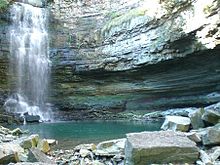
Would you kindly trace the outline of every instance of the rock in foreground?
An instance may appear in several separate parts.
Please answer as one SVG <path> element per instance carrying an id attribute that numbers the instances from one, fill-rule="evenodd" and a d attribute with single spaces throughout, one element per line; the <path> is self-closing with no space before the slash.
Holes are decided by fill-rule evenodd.
<path id="1" fill-rule="evenodd" d="M 133 133 L 127 134 L 127 138 L 125 150 L 126 164 L 127 165 L 143 165 L 155 163 L 161 164 L 166 163 L 195 163 L 199 156 L 198 148 L 196 147 L 196 143 L 193 142 L 186 137 L 183 133 L 170 131 L 160 131 L 158 132 L 149 132 Z"/>
<path id="2" fill-rule="evenodd" d="M 220 123 L 212 127 L 209 127 L 207 128 L 202 136 L 202 141 L 204 145 L 219 145 L 220 143 Z"/>

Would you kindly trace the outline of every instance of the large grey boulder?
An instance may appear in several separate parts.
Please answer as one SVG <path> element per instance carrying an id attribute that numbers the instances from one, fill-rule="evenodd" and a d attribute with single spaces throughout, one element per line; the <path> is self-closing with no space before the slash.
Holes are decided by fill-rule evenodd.
<path id="1" fill-rule="evenodd" d="M 199 156 L 199 152 L 197 146 L 196 148 L 196 143 L 195 143 L 187 138 L 184 134 L 185 133 L 170 131 L 160 131 L 158 132 L 149 132 L 133 133 L 127 134 L 127 138 L 126 142 L 125 151 L 126 165 L 143 165 L 157 163 L 157 164 L 172 163 L 195 163 Z"/>
<path id="2" fill-rule="evenodd" d="M 204 114 L 204 110 L 205 109 L 201 108 L 199 109 L 198 109 L 194 111 L 190 112 L 188 116 L 190 117 L 192 127 L 194 128 L 192 129 L 196 129 L 203 128 L 205 125 L 202 119 L 202 115 Z"/>
<path id="3" fill-rule="evenodd" d="M 205 111 L 203 115 L 202 114 L 202 119 L 207 122 L 212 124 L 216 124 L 220 122 L 220 102 L 215 104 L 214 104 L 207 107 L 205 107 L 204 111 L 205 109 Z"/>
<path id="4" fill-rule="evenodd" d="M 181 131 L 185 132 L 189 130 L 190 122 L 190 118 L 186 117 L 176 116 L 166 116 L 165 120 L 162 126 L 161 125 L 161 129 L 166 130 Z"/>
<path id="5" fill-rule="evenodd" d="M 202 141 L 204 145 L 219 145 L 220 143 L 220 123 L 216 125 L 215 126 L 206 128 L 205 132 L 203 132 L 202 137 Z"/>

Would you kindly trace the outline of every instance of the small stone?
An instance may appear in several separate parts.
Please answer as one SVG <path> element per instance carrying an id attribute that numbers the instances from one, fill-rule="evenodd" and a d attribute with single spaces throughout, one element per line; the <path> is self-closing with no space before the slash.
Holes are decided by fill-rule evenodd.
<path id="1" fill-rule="evenodd" d="M 195 132 L 188 132 L 190 133 L 185 133 L 186 136 L 191 140 L 197 143 L 198 143 L 202 141 L 199 135 Z"/>
<path id="2" fill-rule="evenodd" d="M 92 163 L 92 165 L 106 165 L 98 160 L 94 160 Z"/>
<path id="3" fill-rule="evenodd" d="M 54 139 L 46 139 L 46 141 L 47 141 L 49 145 L 54 145 L 59 144 L 57 143 L 59 142 Z"/>
<path id="4" fill-rule="evenodd" d="M 201 161 L 201 160 L 197 160 L 196 163 L 196 165 L 204 165 L 206 164 Z"/>
<path id="5" fill-rule="evenodd" d="M 118 162 L 122 161 L 123 158 L 124 160 L 124 156 L 123 156 L 119 154 L 117 156 L 116 154 L 113 158 L 114 161 Z"/>
<path id="6" fill-rule="evenodd" d="M 208 155 L 205 151 L 201 150 L 199 151 L 200 153 L 200 158 L 205 165 L 212 165 L 213 164 L 210 157 Z"/>
<path id="7" fill-rule="evenodd" d="M 81 157 L 85 158 L 86 156 L 90 156 L 92 154 L 91 151 L 90 151 L 86 149 L 80 149 L 79 154 L 80 152 Z"/>
<path id="8" fill-rule="evenodd" d="M 46 139 L 41 139 L 43 140 L 39 140 L 37 147 L 37 148 L 43 152 L 44 153 L 48 153 L 46 152 L 50 151 L 50 147 Z"/>
<path id="9" fill-rule="evenodd" d="M 92 151 L 94 151 L 96 149 L 96 145 L 93 143 L 89 144 L 83 144 L 77 145 L 74 149 L 75 151 L 79 151 L 81 149 L 86 149 Z"/>
<path id="10" fill-rule="evenodd" d="M 217 160 L 220 156 L 220 147 L 218 146 L 219 147 L 215 147 L 211 149 L 212 151 L 209 155 L 211 159 L 213 162 Z"/>

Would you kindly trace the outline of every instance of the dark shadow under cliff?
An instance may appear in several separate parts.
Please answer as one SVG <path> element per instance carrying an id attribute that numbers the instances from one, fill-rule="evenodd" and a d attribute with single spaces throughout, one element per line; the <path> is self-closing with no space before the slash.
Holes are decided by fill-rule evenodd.
<path id="1" fill-rule="evenodd" d="M 72 115 L 68 117 L 75 118 L 86 118 L 84 113 L 88 111 L 110 111 L 114 113 L 125 111 L 147 112 L 155 110 L 163 110 L 171 108 L 195 106 L 199 107 L 216 102 L 220 100 L 220 50 L 216 49 L 217 50 L 209 50 L 193 55 L 188 56 L 185 58 L 181 58 L 167 61 L 141 68 L 142 69 L 131 70 L 124 72 L 104 72 L 100 71 L 77 74 L 73 72 L 71 67 L 59 68 L 53 68 L 52 79 L 51 97 L 50 98 L 57 108 L 63 111 L 70 111 Z M 88 113 L 87 115 L 88 119 L 90 117 Z M 84 114 L 84 116 L 78 115 L 80 114 Z"/>

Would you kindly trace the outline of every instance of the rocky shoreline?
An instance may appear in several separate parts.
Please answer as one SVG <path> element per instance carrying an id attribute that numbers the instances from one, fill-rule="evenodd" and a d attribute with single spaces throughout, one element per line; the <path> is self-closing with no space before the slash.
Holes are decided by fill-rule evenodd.
<path id="1" fill-rule="evenodd" d="M 11 164 L 15 163 L 19 165 L 38 164 L 56 164 L 63 165 L 68 164 L 75 165 L 79 165 L 83 164 L 88 165 L 131 165 L 158 164 L 182 164 L 186 163 L 190 164 L 207 165 L 216 165 L 220 164 L 220 122 L 220 102 L 203 108 L 187 108 L 173 109 L 165 111 L 159 111 L 146 114 L 133 116 L 133 120 L 140 120 L 144 121 L 149 120 L 166 119 L 161 127 L 162 131 L 131 133 L 127 134 L 125 138 L 100 142 L 99 144 L 82 144 L 71 148 L 67 150 L 57 149 L 53 149 L 52 145 L 56 145 L 57 141 L 49 139 L 44 139 L 38 135 L 28 135 L 23 131 L 18 128 L 11 130 L 1 126 L 0 129 L 0 164 Z"/>

